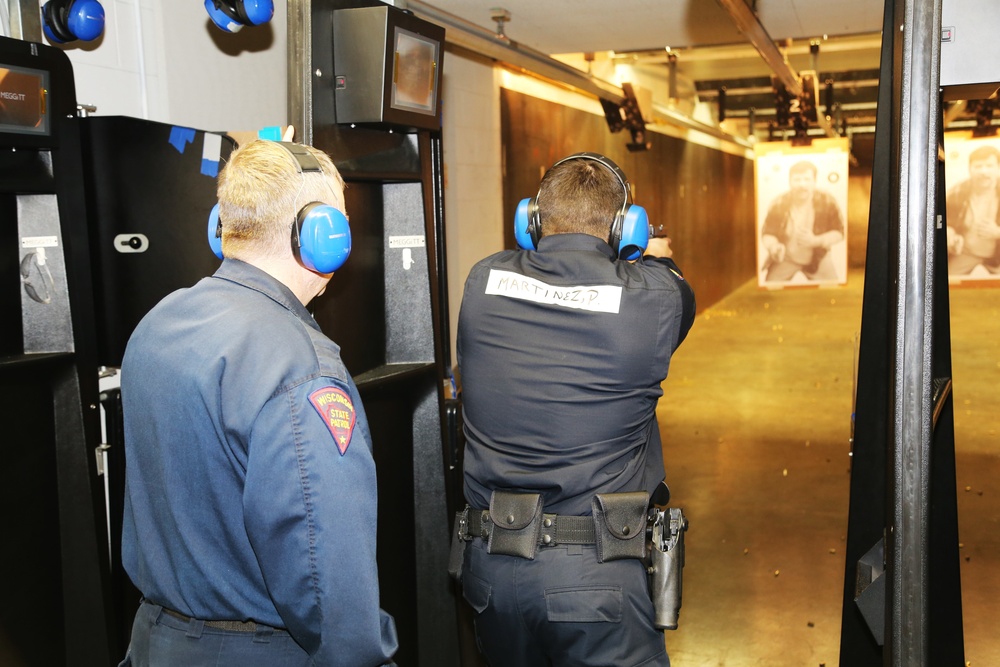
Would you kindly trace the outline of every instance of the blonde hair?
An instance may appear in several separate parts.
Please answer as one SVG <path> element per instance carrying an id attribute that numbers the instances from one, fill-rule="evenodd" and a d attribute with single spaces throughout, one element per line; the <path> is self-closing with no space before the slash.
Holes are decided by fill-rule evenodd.
<path id="1" fill-rule="evenodd" d="M 322 172 L 300 172 L 296 158 L 276 141 L 256 140 L 239 147 L 233 152 L 219 176 L 217 190 L 224 256 L 250 260 L 254 257 L 283 257 L 291 252 L 291 228 L 300 209 L 309 202 L 321 201 L 343 209 L 344 180 L 327 154 L 312 147 L 304 146 L 320 164 Z"/>

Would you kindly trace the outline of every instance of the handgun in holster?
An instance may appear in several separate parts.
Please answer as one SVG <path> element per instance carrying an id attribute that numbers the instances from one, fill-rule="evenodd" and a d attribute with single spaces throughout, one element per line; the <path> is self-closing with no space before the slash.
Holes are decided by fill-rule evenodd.
<path id="1" fill-rule="evenodd" d="M 684 533 L 687 529 L 688 523 L 680 508 L 667 508 L 665 511 L 655 507 L 649 509 L 647 528 L 650 532 L 650 561 L 648 569 L 648 578 L 655 615 L 654 623 L 657 628 L 673 630 L 677 629 L 682 596 L 682 569 L 684 565 Z"/>

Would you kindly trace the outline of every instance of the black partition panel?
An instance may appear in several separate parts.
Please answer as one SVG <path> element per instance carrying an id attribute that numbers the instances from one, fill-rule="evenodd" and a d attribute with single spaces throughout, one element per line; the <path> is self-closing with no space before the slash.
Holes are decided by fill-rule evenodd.
<path id="1" fill-rule="evenodd" d="M 217 173 L 236 145 L 229 136 L 137 118 L 118 116 L 92 116 L 82 120 L 89 224 L 94 271 L 97 312 L 99 362 L 106 366 L 120 366 L 127 340 L 140 319 L 164 296 L 212 274 L 221 263 L 207 246 L 207 226 L 209 214 L 216 201 Z"/>
<path id="2" fill-rule="evenodd" d="M 357 383 L 372 432 L 379 487 L 378 556 L 382 605 L 396 620 L 400 641 L 397 664 L 445 666 L 458 663 L 454 595 L 447 573 L 450 499 L 455 489 L 447 489 L 442 433 L 443 383 L 449 363 L 440 356 L 442 331 L 435 326 L 438 304 L 435 291 L 444 280 L 436 266 L 443 234 L 436 233 L 434 216 L 426 212 L 434 177 L 424 173 L 421 164 L 430 161 L 430 154 L 418 155 L 418 137 L 395 134 L 384 140 L 372 136 L 373 130 L 346 131 L 328 126 L 315 145 L 329 153 L 346 179 L 346 204 L 352 228 L 352 256 L 311 306 L 321 329 L 341 346 L 341 355 Z"/>
<path id="3" fill-rule="evenodd" d="M 217 173 L 236 146 L 227 135 L 124 116 L 92 116 L 80 119 L 86 202 L 85 226 L 93 270 L 94 312 L 98 365 L 110 368 L 111 386 L 115 387 L 114 369 L 120 366 L 127 341 L 136 325 L 155 304 L 175 290 L 191 286 L 217 269 L 221 261 L 210 250 L 207 238 L 208 216 L 216 201 Z M 110 552 L 107 579 L 109 619 L 108 631 L 118 657 L 123 656 L 129 641 L 132 620 L 142 598 L 121 565 L 121 528 L 123 511 L 125 466 L 120 391 L 112 387 L 99 395 L 106 437 L 101 457 L 107 494 L 105 508 Z"/>
<path id="4" fill-rule="evenodd" d="M 62 600 L 63 590 L 60 576 L 39 576 L 46 572 L 59 572 L 59 532 L 52 527 L 58 520 L 57 488 L 52 393 L 46 383 L 33 381 L 27 377 L 9 378 L 0 381 L 0 405 L 20 418 L 6 420 L 0 452 L 8 472 L 4 484 L 0 485 L 0 504 L 9 509 L 5 514 L 6 547 L 0 550 L 0 568 L 5 574 L 0 612 L 0 665 L 57 665 L 63 663 L 65 652 L 65 638 L 60 632 L 48 633 L 44 641 L 35 625 L 41 621 L 49 622 L 53 628 L 60 628 L 65 622 Z"/>
<path id="5" fill-rule="evenodd" d="M 5 578 L 0 597 L 0 665 L 109 665 L 121 656 L 108 631 L 111 615 L 108 603 L 108 536 L 103 508 L 103 492 L 95 460 L 100 438 L 95 335 L 88 240 L 81 213 L 85 209 L 80 138 L 72 66 L 63 52 L 48 46 L 0 37 L 0 69 L 22 75 L 5 78 L 5 92 L 19 92 L 23 107 L 6 106 L 0 132 L 0 348 L 0 416 L 5 432 L 0 442 L 7 473 L 0 496 L 6 511 L 4 541 L 0 562 Z"/>
<path id="6" fill-rule="evenodd" d="M 921 123 L 915 107 L 907 104 L 907 95 L 917 91 L 913 103 L 940 112 L 940 106 L 920 93 L 921 82 L 937 81 L 935 51 L 914 46 L 938 39 L 929 3 L 918 21 L 902 20 L 915 9 L 916 0 L 886 0 L 860 346 L 839 663 L 845 667 L 961 666 L 965 664 L 958 542 L 946 240 L 940 113 Z"/>
<path id="7" fill-rule="evenodd" d="M 317 323 L 342 349 L 342 358 L 356 380 L 371 427 L 379 481 L 378 553 L 382 606 L 394 616 L 401 641 L 395 663 L 412 667 L 451 667 L 459 664 L 458 600 L 447 572 L 451 514 L 460 501 L 459 480 L 452 465 L 457 459 L 454 429 L 444 425 L 451 384 L 444 237 L 443 182 L 440 133 L 432 116 L 419 129 L 384 123 L 349 124 L 337 122 L 334 83 L 338 72 L 333 53 L 349 45 L 334 43 L 337 10 L 385 6 L 376 0 L 308 0 L 289 5 L 289 41 L 308 45 L 289 66 L 289 114 L 301 140 L 327 152 L 346 180 L 346 205 L 353 236 L 352 256 L 313 305 Z M 339 39 L 351 39 L 349 31 Z"/>
<path id="8" fill-rule="evenodd" d="M 381 212 L 383 205 L 382 187 L 378 182 L 350 182 L 345 191 L 345 198 L 352 234 L 352 251 L 347 263 L 336 274 L 321 297 L 314 300 L 310 307 L 324 332 L 341 346 L 341 356 L 349 371 L 355 375 L 386 364 L 385 345 L 385 291 L 382 242 L 384 230 Z"/>
<path id="9" fill-rule="evenodd" d="M 5 223 L 0 225 L 0 304 L 5 322 L 0 328 L 0 356 L 19 354 L 23 351 L 20 305 L 20 258 L 17 226 L 13 224 Z M 12 193 L 1 193 L 0 198 L 0 221 L 12 221 L 17 219 L 17 205 L 16 196 Z"/>

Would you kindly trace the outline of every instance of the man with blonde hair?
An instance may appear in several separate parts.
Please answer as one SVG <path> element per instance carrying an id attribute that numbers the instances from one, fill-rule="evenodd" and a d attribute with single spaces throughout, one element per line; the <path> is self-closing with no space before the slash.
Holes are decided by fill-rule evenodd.
<path id="1" fill-rule="evenodd" d="M 122 364 L 122 391 L 127 464 L 122 553 L 125 568 L 144 598 L 135 618 L 126 665 L 224 665 L 233 667 L 311 665 L 375 666 L 389 663 L 398 643 L 393 618 L 380 609 L 376 559 L 376 481 L 370 432 L 356 386 L 340 358 L 339 347 L 322 333 L 305 306 L 322 291 L 350 249 L 343 193 L 344 183 L 328 156 L 314 148 L 282 142 L 254 141 L 235 150 L 219 177 L 217 233 L 225 259 L 214 275 L 166 297 L 146 315 L 132 334 Z M 332 249 L 341 256 L 333 263 L 323 254 Z"/>

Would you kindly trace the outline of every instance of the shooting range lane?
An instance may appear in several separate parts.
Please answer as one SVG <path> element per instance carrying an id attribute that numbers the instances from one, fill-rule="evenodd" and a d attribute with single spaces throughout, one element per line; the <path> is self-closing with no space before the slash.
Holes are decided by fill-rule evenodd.
<path id="1" fill-rule="evenodd" d="M 665 633 L 672 663 L 686 667 L 793 667 L 838 665 L 850 483 L 851 419 L 856 337 L 860 327 L 864 272 L 854 269 L 845 287 L 766 291 L 749 282 L 699 315 L 687 340 L 674 357 L 658 412 L 673 506 L 683 507 L 691 525 L 686 537 L 683 602 L 678 631 Z M 1000 289 L 952 288 L 951 292 L 955 431 L 961 569 L 966 659 L 972 667 L 1000 664 L 1000 642 L 991 626 L 999 605 L 992 593 L 1000 584 L 1000 539 L 996 530 L 1000 507 L 1000 395 L 996 390 L 1000 368 Z"/>

